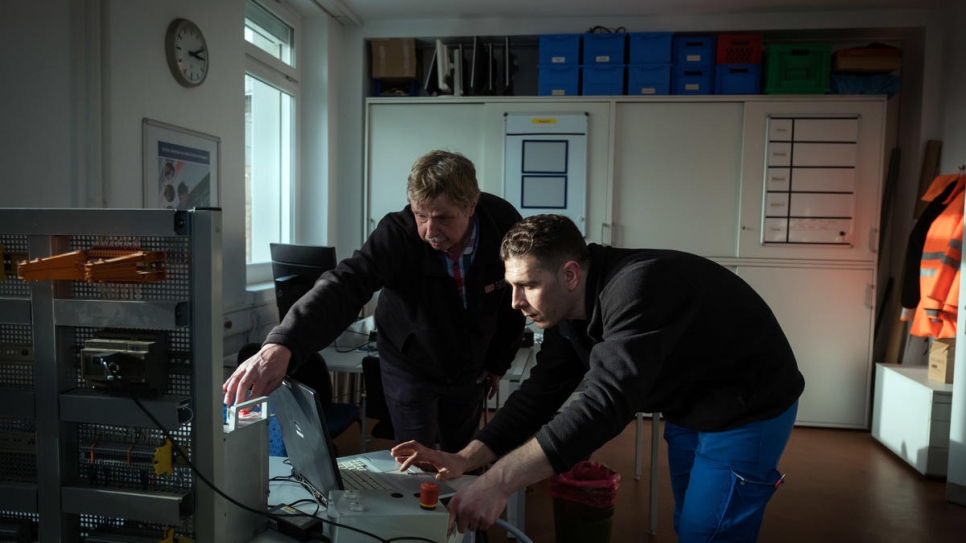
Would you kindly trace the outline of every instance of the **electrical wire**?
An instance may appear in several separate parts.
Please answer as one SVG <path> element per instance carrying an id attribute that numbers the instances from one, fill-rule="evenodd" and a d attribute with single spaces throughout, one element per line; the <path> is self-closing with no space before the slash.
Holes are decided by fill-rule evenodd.
<path id="1" fill-rule="evenodd" d="M 496 520 L 496 524 L 502 527 L 512 534 L 516 536 L 518 543 L 533 543 L 520 529 L 513 525 L 499 518 Z"/>

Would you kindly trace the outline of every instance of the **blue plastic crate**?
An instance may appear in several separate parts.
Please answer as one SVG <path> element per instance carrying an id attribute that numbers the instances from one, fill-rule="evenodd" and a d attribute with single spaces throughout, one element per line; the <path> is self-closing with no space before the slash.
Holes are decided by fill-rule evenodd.
<path id="1" fill-rule="evenodd" d="M 739 64 L 725 65 L 716 65 L 715 74 L 715 94 L 760 94 L 761 86 L 761 68 L 760 64 Z"/>
<path id="2" fill-rule="evenodd" d="M 549 34 L 539 36 L 539 57 L 538 66 L 557 65 L 580 65 L 581 34 Z"/>
<path id="3" fill-rule="evenodd" d="M 582 95 L 622 95 L 624 92 L 624 84 L 625 66 L 622 64 L 618 65 L 612 64 L 598 64 L 596 65 L 584 65 L 582 68 Z"/>
<path id="4" fill-rule="evenodd" d="M 582 38 L 583 42 L 583 65 L 606 64 L 624 64 L 626 38 L 626 34 L 622 32 L 617 32 L 613 33 L 592 33 L 584 34 Z"/>
<path id="5" fill-rule="evenodd" d="M 575 96 L 579 94 L 580 72 L 580 67 L 568 65 L 551 65 L 549 66 L 538 66 L 539 75 L 538 90 L 538 95 L 543 96 Z"/>
<path id="6" fill-rule="evenodd" d="M 666 95 L 670 94 L 671 70 L 671 65 L 628 65 L 627 70 L 627 95 Z"/>
<path id="7" fill-rule="evenodd" d="M 700 95 L 713 94 L 714 74 L 714 66 L 700 67 L 684 67 L 677 66 L 673 67 L 672 86 L 673 94 L 678 95 Z"/>
<path id="8" fill-rule="evenodd" d="M 628 44 L 628 65 L 660 64 L 672 64 L 672 44 L 673 32 L 650 32 L 648 33 L 629 33 L 627 38 Z"/>
<path id="9" fill-rule="evenodd" d="M 715 37 L 711 36 L 678 36 L 673 38 L 673 59 L 672 63 L 677 67 L 685 67 L 712 66 L 716 63 L 715 52 Z"/>

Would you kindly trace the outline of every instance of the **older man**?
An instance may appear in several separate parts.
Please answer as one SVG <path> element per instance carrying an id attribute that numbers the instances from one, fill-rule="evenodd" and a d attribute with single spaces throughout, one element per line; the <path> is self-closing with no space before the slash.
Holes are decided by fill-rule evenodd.
<path id="1" fill-rule="evenodd" d="M 756 540 L 766 504 L 783 479 L 776 466 L 792 430 L 804 382 L 788 342 L 771 310 L 753 289 L 732 272 L 704 258 L 676 251 L 619 249 L 586 244 L 576 226 L 565 217 L 545 215 L 526 218 L 507 233 L 500 252 L 506 266 L 506 280 L 513 290 L 513 305 L 546 332 L 531 376 L 463 451 L 448 455 L 407 442 L 392 449 L 405 468 L 414 463 L 436 467 L 444 480 L 498 459 L 491 469 L 457 493 L 447 507 L 459 531 L 482 529 L 496 520 L 511 492 L 556 473 L 564 472 L 621 432 L 638 412 L 662 412 L 666 420 L 665 430 L 675 502 L 674 525 L 681 542 Z M 582 380 L 586 380 L 584 395 L 554 415 Z"/>
<path id="2" fill-rule="evenodd" d="M 512 308 L 499 249 L 502 237 L 521 216 L 508 202 L 479 190 L 473 163 L 461 154 L 434 150 L 415 161 L 406 186 L 409 205 L 402 211 L 386 214 L 361 248 L 331 271 L 322 275 L 311 291 L 301 298 L 268 336 L 260 351 L 240 365 L 223 386 L 226 404 L 243 400 L 249 392 L 255 396 L 267 394 L 279 386 L 293 357 L 300 361 L 329 344 L 353 321 L 374 292 L 381 289 L 375 313 L 377 341 L 384 387 L 397 442 L 413 440 L 431 447 L 438 442 L 443 451 L 457 451 L 468 443 L 479 426 L 484 393 L 495 388 L 512 362 L 522 337 L 524 317 Z"/>

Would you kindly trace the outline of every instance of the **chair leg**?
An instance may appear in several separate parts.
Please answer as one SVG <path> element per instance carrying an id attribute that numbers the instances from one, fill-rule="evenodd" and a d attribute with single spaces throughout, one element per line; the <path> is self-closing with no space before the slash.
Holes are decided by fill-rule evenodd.
<path id="1" fill-rule="evenodd" d="M 636 437 L 635 460 L 635 480 L 640 480 L 642 475 L 642 459 L 643 437 L 642 431 L 643 429 L 643 412 L 636 412 Z"/>
<path id="2" fill-rule="evenodd" d="M 661 416 L 659 412 L 651 413 L 652 433 L 651 437 L 650 496 L 650 512 L 649 510 L 650 533 L 655 535 L 657 528 L 658 500 L 658 481 L 660 430 L 660 420 Z"/>

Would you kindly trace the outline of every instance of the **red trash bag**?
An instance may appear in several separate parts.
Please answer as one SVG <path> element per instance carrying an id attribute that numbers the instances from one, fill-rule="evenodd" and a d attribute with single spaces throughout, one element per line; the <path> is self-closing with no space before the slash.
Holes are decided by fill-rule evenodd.
<path id="1" fill-rule="evenodd" d="M 581 461 L 573 467 L 570 471 L 550 477 L 548 481 L 548 491 L 552 498 L 562 499 L 596 508 L 604 508 L 611 507 L 615 504 L 621 477 L 619 473 L 602 463 L 590 461 Z"/>
<path id="2" fill-rule="evenodd" d="M 619 473 L 599 462 L 581 461 L 568 472 L 550 477 L 548 481 L 548 491 L 553 500 L 556 543 L 604 543 L 610 541 L 613 512 L 621 477 Z"/>

